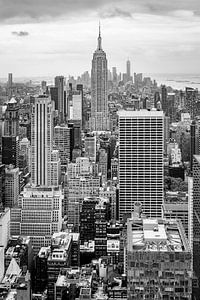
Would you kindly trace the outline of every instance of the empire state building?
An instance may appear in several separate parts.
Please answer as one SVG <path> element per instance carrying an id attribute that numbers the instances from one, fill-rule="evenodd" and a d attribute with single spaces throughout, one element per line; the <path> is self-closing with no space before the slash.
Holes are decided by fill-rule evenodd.
<path id="1" fill-rule="evenodd" d="M 107 63 L 106 54 L 102 48 L 102 41 L 100 29 L 99 25 L 99 30 L 98 43 L 97 48 L 93 55 L 91 75 L 91 111 L 90 126 L 91 130 L 96 131 L 103 131 L 109 129 L 108 110 L 108 103 L 107 80 Z"/>

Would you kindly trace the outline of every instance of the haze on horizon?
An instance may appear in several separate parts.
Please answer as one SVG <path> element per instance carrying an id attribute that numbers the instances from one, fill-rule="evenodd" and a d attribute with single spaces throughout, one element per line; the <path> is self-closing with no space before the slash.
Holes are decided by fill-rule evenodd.
<path id="1" fill-rule="evenodd" d="M 124 72 L 127 58 L 131 59 L 132 67 L 132 72 L 157 73 L 198 73 L 200 69 L 200 62 L 199 58 L 200 50 L 200 5 L 198 0 L 176 0 L 172 1 L 148 0 L 100 0 L 22 0 L 0 0 L 0 77 L 7 77 L 7 72 L 12 72 L 15 77 L 38 76 L 53 76 L 61 74 L 65 76 L 72 75 L 79 75 L 88 69 L 90 73 L 92 56 L 97 45 L 98 27 L 99 20 L 101 21 L 103 48 L 107 55 L 109 68 L 116 66 L 118 71 Z"/>

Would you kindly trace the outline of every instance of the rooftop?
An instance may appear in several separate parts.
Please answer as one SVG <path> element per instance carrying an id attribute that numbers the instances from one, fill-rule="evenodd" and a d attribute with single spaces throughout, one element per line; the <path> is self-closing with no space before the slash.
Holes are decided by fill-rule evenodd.
<path id="1" fill-rule="evenodd" d="M 162 117 L 164 116 L 163 111 L 151 110 L 151 111 L 144 109 L 139 110 L 135 111 L 131 110 L 119 110 L 118 112 L 118 116 L 123 118 L 130 117 Z"/>
<path id="2" fill-rule="evenodd" d="M 4 216 L 6 216 L 9 212 L 10 214 L 10 209 L 8 208 L 4 208 L 6 209 L 2 212 L 0 212 L 0 222 L 2 218 L 3 220 Z"/>
<path id="3" fill-rule="evenodd" d="M 87 242 L 84 242 L 84 244 L 81 244 L 80 247 L 80 252 L 94 252 L 95 248 L 95 242 L 92 240 L 91 240 Z"/>
<path id="4" fill-rule="evenodd" d="M 13 96 L 9 102 L 9 104 L 17 104 L 17 102 Z"/>
<path id="5" fill-rule="evenodd" d="M 60 196 L 62 194 L 61 191 L 60 187 L 42 187 L 43 186 L 38 187 L 34 187 L 27 185 L 21 193 L 20 195 L 24 196 L 25 198 L 34 197 L 40 197 L 38 198 L 45 197 L 51 197 Z"/>
<path id="6" fill-rule="evenodd" d="M 173 220 L 157 219 L 128 219 L 127 224 L 127 235 L 128 245 L 127 247 L 128 251 L 146 251 L 169 252 L 190 252 L 190 247 L 183 228 L 181 222 Z"/>
<path id="7" fill-rule="evenodd" d="M 50 252 L 50 247 L 42 247 L 39 252 L 38 255 L 38 257 L 42 258 L 46 258 L 44 257 L 48 258 L 47 257 Z"/>
<path id="8" fill-rule="evenodd" d="M 71 235 L 69 233 L 65 232 L 57 232 L 59 233 L 54 233 L 52 237 L 52 245 L 54 246 L 58 245 L 56 246 L 64 246 L 64 247 L 70 243 L 71 239 Z"/>
<path id="9" fill-rule="evenodd" d="M 78 268 L 67 268 L 61 269 L 60 273 L 57 279 L 56 286 L 65 286 L 71 283 L 74 283 L 81 287 L 90 287 L 92 282 L 92 268 L 88 267 L 82 267 L 81 270 Z"/>
<path id="10" fill-rule="evenodd" d="M 200 164 L 200 155 L 194 155 L 194 157 L 199 164 Z"/>

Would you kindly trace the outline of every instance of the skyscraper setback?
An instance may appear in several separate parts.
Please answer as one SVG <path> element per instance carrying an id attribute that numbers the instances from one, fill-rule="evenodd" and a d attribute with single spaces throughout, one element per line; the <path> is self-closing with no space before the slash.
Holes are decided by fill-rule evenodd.
<path id="1" fill-rule="evenodd" d="M 139 111 L 119 111 L 119 185 L 120 189 L 119 198 L 119 208 L 120 218 L 123 218 L 123 215 L 133 211 L 134 203 L 137 201 L 142 202 L 144 212 L 147 216 L 156 218 L 162 216 L 161 212 L 163 199 L 163 138 L 164 116 L 162 111 L 155 111 L 141 110 Z"/>
<path id="2" fill-rule="evenodd" d="M 90 124 L 91 130 L 100 131 L 107 130 L 109 125 L 108 118 L 108 103 L 107 80 L 107 61 L 106 54 L 102 48 L 102 40 L 101 36 L 100 27 L 99 28 L 98 45 L 96 50 L 93 55 L 91 75 L 91 113 Z"/>

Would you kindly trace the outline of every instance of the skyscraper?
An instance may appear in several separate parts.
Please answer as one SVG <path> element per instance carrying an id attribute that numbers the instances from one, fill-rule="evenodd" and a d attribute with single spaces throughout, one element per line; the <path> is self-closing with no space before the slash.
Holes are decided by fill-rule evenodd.
<path id="1" fill-rule="evenodd" d="M 7 106 L 7 108 L 5 114 L 4 134 L 6 136 L 18 136 L 19 134 L 19 107 L 17 102 L 14 97 L 9 102 Z"/>
<path id="2" fill-rule="evenodd" d="M 191 135 L 190 142 L 190 171 L 192 175 L 193 167 L 193 155 L 196 154 L 197 154 L 195 150 L 196 150 L 196 126 L 197 126 L 195 121 L 192 121 L 192 122 L 190 126 L 190 137 Z"/>
<path id="3" fill-rule="evenodd" d="M 193 235 L 191 240 L 192 244 L 193 254 L 193 265 L 194 275 L 196 275 L 200 283 L 200 205 L 199 207 L 200 199 L 200 156 L 198 155 L 194 155 L 193 158 L 194 158 L 193 163 L 193 204 L 192 202 L 193 208 Z M 200 295 L 200 288 L 199 291 L 198 298 L 195 299 L 199 299 Z"/>
<path id="4" fill-rule="evenodd" d="M 65 119 L 64 104 L 64 76 L 56 76 L 55 79 L 55 86 L 58 90 L 58 108 L 59 122 L 62 124 Z"/>
<path id="5" fill-rule="evenodd" d="M 9 165 L 8 168 L 5 169 L 5 207 L 12 207 L 17 203 L 19 194 L 19 168 L 15 168 L 11 165 Z"/>
<path id="6" fill-rule="evenodd" d="M 194 118 L 197 114 L 197 110 L 198 94 L 198 89 L 190 88 L 191 87 L 186 87 L 185 92 L 185 106 L 188 112 L 190 113 L 191 119 L 195 119 Z"/>
<path id="7" fill-rule="evenodd" d="M 162 85 L 161 88 L 161 98 L 162 108 L 165 114 L 166 112 L 167 114 L 167 89 L 165 85 Z"/>
<path id="8" fill-rule="evenodd" d="M 53 135 L 52 127 L 53 123 L 52 116 L 52 106 L 51 101 L 49 97 L 45 95 L 42 95 L 37 98 L 35 98 L 35 102 L 32 107 L 31 118 L 31 168 L 32 186 L 46 186 L 50 185 L 51 177 L 51 161 L 52 139 L 52 133 Z"/>
<path id="9" fill-rule="evenodd" d="M 55 147 L 58 151 L 59 149 L 59 155 L 61 163 L 61 165 L 67 165 L 68 161 L 69 159 L 70 161 L 70 128 L 66 125 L 62 125 L 64 126 L 55 126 L 54 129 L 54 139 Z"/>
<path id="10" fill-rule="evenodd" d="M 117 83 L 117 69 L 118 68 L 114 67 L 112 69 L 112 79 L 114 83 Z"/>
<path id="11" fill-rule="evenodd" d="M 136 201 L 142 202 L 143 210 L 146 215 L 150 217 L 161 217 L 161 211 L 163 199 L 163 146 L 164 116 L 162 111 L 153 111 L 141 110 L 139 111 L 119 111 L 119 186 L 120 190 L 119 195 L 119 208 L 120 218 L 123 218 L 123 215 L 132 212 L 134 205 Z"/>
<path id="12" fill-rule="evenodd" d="M 9 100 L 12 96 L 13 81 L 13 78 L 12 73 L 9 73 L 8 76 L 8 81 L 7 85 L 8 93 L 8 98 Z"/>
<path id="13" fill-rule="evenodd" d="M 131 64 L 129 58 L 126 63 L 126 69 L 127 81 L 131 81 Z"/>
<path id="14" fill-rule="evenodd" d="M 107 82 L 107 63 L 106 54 L 102 48 L 102 40 L 101 36 L 100 27 L 99 28 L 98 45 L 96 50 L 93 55 L 91 75 L 91 115 L 90 124 L 91 130 L 100 131 L 108 129 L 108 105 Z"/>
<path id="15" fill-rule="evenodd" d="M 2 139 L 2 162 L 7 165 L 12 164 L 16 167 L 18 167 L 19 161 L 19 107 L 17 102 L 13 97 L 8 103 L 5 115 L 4 133 Z"/>

